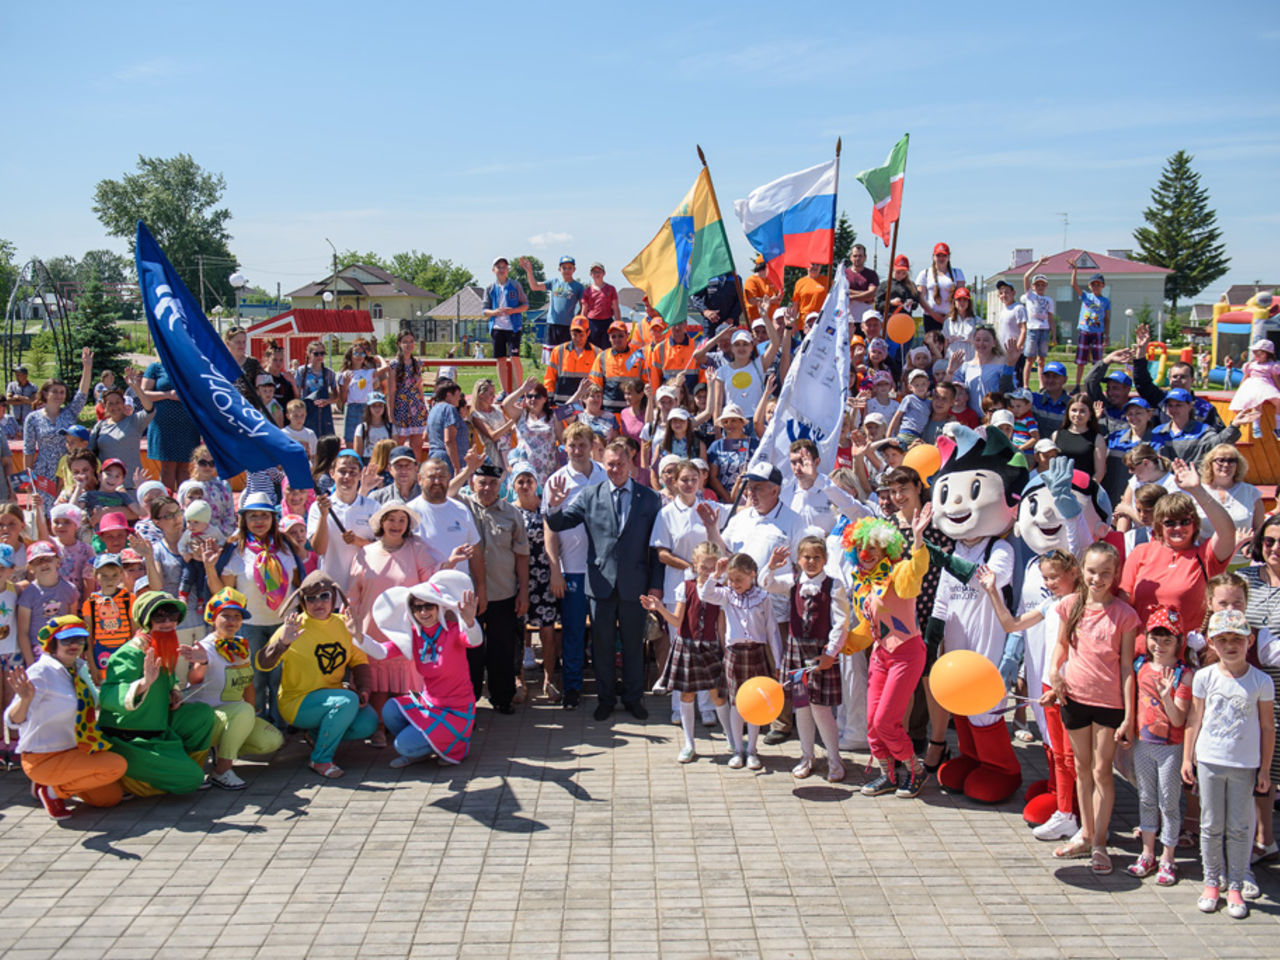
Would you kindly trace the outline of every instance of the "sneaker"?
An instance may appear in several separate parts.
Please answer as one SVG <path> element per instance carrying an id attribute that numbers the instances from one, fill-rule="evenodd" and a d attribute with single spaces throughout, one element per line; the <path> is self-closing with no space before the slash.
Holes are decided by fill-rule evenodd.
<path id="1" fill-rule="evenodd" d="M 928 777 L 928 773 L 921 768 L 918 772 L 909 768 L 905 771 L 905 776 L 895 792 L 896 797 L 906 799 L 918 797 Z"/>
<path id="2" fill-rule="evenodd" d="M 692 762 L 696 759 L 696 752 L 693 747 L 685 746 L 679 753 L 677 759 L 678 763 L 685 764 Z"/>
<path id="3" fill-rule="evenodd" d="M 742 769 L 746 764 L 746 757 L 745 753 L 736 753 L 731 756 L 727 766 L 731 769 Z"/>
<path id="4" fill-rule="evenodd" d="M 1056 810 L 1046 822 L 1038 826 L 1032 831 L 1033 835 L 1037 840 L 1046 841 L 1062 840 L 1071 838 L 1079 829 L 1079 824 L 1077 819 L 1074 815 Z"/>
<path id="5" fill-rule="evenodd" d="M 757 771 L 763 769 L 763 765 L 758 755 L 754 753 L 749 753 L 746 758 L 746 766 L 748 770 Z"/>
<path id="6" fill-rule="evenodd" d="M 413 757 L 401 755 L 396 755 L 389 763 L 389 767 L 395 769 L 401 769 L 426 758 L 424 757 Z"/>
<path id="7" fill-rule="evenodd" d="M 244 789 L 248 784 L 230 768 L 224 772 L 210 774 L 207 779 L 210 784 L 227 790 L 237 790 Z"/>
<path id="8" fill-rule="evenodd" d="M 804 758 L 790 771 L 794 779 L 805 779 L 811 776 L 813 772 L 813 767 L 812 760 L 808 758 Z"/>
<path id="9" fill-rule="evenodd" d="M 1250 863 L 1256 864 L 1270 859 L 1280 854 L 1280 846 L 1274 841 L 1268 845 L 1260 847 L 1255 845 Z"/>
<path id="10" fill-rule="evenodd" d="M 40 785 L 35 790 L 36 796 L 40 801 L 46 812 L 52 819 L 59 821 L 68 819 L 71 815 L 63 800 L 54 793 L 51 787 Z"/>
<path id="11" fill-rule="evenodd" d="M 1244 898 L 1250 900 L 1255 900 L 1261 898 L 1261 890 L 1255 879 L 1251 873 L 1247 873 L 1241 887 L 1241 891 Z"/>
<path id="12" fill-rule="evenodd" d="M 871 797 L 887 794 L 895 791 L 896 785 L 893 779 L 886 773 L 882 772 L 879 776 L 862 786 L 860 790 L 862 795 Z"/>
<path id="13" fill-rule="evenodd" d="M 786 741 L 790 735 L 790 731 L 771 730 L 763 738 L 764 743 L 771 746 L 780 744 Z"/>

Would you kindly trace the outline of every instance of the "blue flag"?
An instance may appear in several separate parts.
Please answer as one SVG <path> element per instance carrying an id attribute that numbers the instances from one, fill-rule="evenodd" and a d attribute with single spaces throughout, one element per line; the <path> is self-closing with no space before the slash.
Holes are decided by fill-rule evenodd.
<path id="1" fill-rule="evenodd" d="M 289 437 L 239 393 L 235 383 L 242 371 L 189 292 L 141 219 L 137 226 L 136 257 L 137 275 L 150 329 L 158 354 L 177 394 L 190 413 L 211 452 L 220 476 L 227 480 L 245 470 L 254 471 L 283 466 L 291 487 L 303 489 L 314 485 L 305 448 Z"/>

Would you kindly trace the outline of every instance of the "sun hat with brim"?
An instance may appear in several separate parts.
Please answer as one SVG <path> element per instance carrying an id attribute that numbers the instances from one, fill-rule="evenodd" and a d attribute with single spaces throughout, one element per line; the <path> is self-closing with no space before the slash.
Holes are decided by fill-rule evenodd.
<path id="1" fill-rule="evenodd" d="M 721 412 L 716 421 L 717 425 L 721 424 L 727 419 L 737 419 L 745 421 L 748 419 L 742 409 L 734 403 L 728 403 L 723 407 Z"/>
<path id="2" fill-rule="evenodd" d="M 252 511 L 258 511 L 267 512 L 278 515 L 279 509 L 270 494 L 263 492 L 255 492 L 247 495 L 242 498 L 237 510 L 238 514 Z"/>
<path id="3" fill-rule="evenodd" d="M 113 512 L 102 515 L 97 528 L 99 533 L 111 532 L 120 530 L 129 531 L 129 524 L 127 516 L 122 512 Z"/>
<path id="4" fill-rule="evenodd" d="M 457 613 L 461 608 L 464 592 L 474 591 L 474 583 L 467 574 L 455 570 L 439 570 L 423 583 L 410 587 L 392 587 L 375 600 L 372 611 L 373 620 L 386 637 L 391 640 L 407 659 L 412 659 L 414 621 L 408 604 L 411 598 Z"/>
<path id="5" fill-rule="evenodd" d="M 44 650 L 52 652 L 55 641 L 76 638 L 82 638 L 88 641 L 90 635 L 83 620 L 79 617 L 72 615 L 65 615 L 52 619 L 39 629 L 37 636 L 37 640 Z"/>
<path id="6" fill-rule="evenodd" d="M 180 622 L 186 616 L 187 606 L 183 601 L 163 591 L 146 590 L 137 596 L 132 609 L 134 620 L 145 630 L 149 630 L 154 614 L 160 609 L 166 606 L 173 606 L 178 612 L 178 618 Z"/>
<path id="7" fill-rule="evenodd" d="M 384 520 L 390 513 L 401 512 L 405 514 L 408 521 L 408 527 L 405 535 L 411 534 L 418 520 L 416 513 L 407 503 L 399 501 L 392 501 L 382 505 L 369 520 L 369 525 L 375 535 L 379 537 L 382 535 L 382 525 Z"/>
<path id="8" fill-rule="evenodd" d="M 1250 351 L 1262 351 L 1269 352 L 1273 354 L 1276 352 L 1275 344 L 1270 339 L 1260 339 L 1253 342 L 1250 347 Z"/>
<path id="9" fill-rule="evenodd" d="M 203 617 L 206 624 L 212 625 L 217 616 L 223 612 L 239 612 L 244 620 L 250 619 L 251 615 L 247 607 L 247 599 L 244 594 L 233 588 L 225 587 L 212 596 L 206 604 Z"/>

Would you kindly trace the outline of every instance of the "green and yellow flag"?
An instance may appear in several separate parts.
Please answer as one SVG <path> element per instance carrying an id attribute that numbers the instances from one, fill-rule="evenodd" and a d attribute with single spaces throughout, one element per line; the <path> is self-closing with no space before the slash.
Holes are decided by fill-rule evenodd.
<path id="1" fill-rule="evenodd" d="M 704 166 L 693 186 L 653 239 L 621 272 L 633 285 L 645 292 L 649 303 L 669 324 L 686 316 L 690 292 L 703 289 L 712 278 L 735 270 L 733 260 L 708 169 Z"/>

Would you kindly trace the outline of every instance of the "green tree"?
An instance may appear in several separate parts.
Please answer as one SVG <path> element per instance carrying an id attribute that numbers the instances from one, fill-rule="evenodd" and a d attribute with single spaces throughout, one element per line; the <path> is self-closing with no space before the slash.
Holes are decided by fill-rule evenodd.
<path id="1" fill-rule="evenodd" d="M 19 267 L 14 261 L 16 247 L 11 241 L 0 239 L 0 309 L 6 309 L 11 291 L 19 273 Z"/>
<path id="2" fill-rule="evenodd" d="M 544 283 L 546 278 L 544 264 L 539 258 L 531 254 L 509 258 L 510 271 L 512 276 L 520 283 L 529 299 L 529 305 L 531 309 L 537 309 L 543 307 L 546 303 L 548 298 L 546 292 L 535 292 L 530 289 L 529 280 L 520 261 L 527 258 L 533 270 L 534 279 Z"/>
<path id="3" fill-rule="evenodd" d="M 358 262 L 378 267 L 446 299 L 474 280 L 472 273 L 464 267 L 446 259 L 437 259 L 431 255 L 414 250 L 395 254 L 388 260 L 373 252 L 359 253 L 349 249 L 338 256 L 339 270 Z"/>
<path id="4" fill-rule="evenodd" d="M 847 259 L 853 246 L 857 239 L 857 235 L 845 212 L 841 210 L 834 232 L 834 261 L 838 264 Z"/>
<path id="5" fill-rule="evenodd" d="M 1133 235 L 1139 246 L 1136 260 L 1174 270 L 1165 281 L 1165 298 L 1171 303 L 1171 312 L 1176 314 L 1179 298 L 1193 297 L 1227 272 L 1230 259 L 1225 254 L 1225 244 L 1220 243 L 1221 232 L 1216 225 L 1216 211 L 1210 208 L 1208 190 L 1200 185 L 1200 175 L 1191 168 L 1192 156 L 1181 149 L 1168 159 L 1159 181 L 1151 192 L 1151 205 L 1143 213 L 1148 226 L 1136 228 Z"/>
<path id="6" fill-rule="evenodd" d="M 75 308 L 70 317 L 72 339 L 76 352 L 88 345 L 94 352 L 94 375 L 106 369 L 110 369 L 120 378 L 128 364 L 124 333 L 119 326 L 121 311 L 119 300 L 107 294 L 100 279 L 94 274 L 75 298 Z"/>
<path id="7" fill-rule="evenodd" d="M 143 220 L 197 301 L 212 299 L 225 307 L 234 304 L 234 293 L 228 278 L 238 265 L 228 246 L 231 237 L 225 226 L 231 217 L 229 209 L 219 206 L 226 186 L 223 176 L 205 171 L 188 153 L 169 158 L 139 156 L 136 173 L 127 173 L 118 180 L 102 180 L 96 185 L 93 210 L 110 235 L 127 239 L 132 253 L 136 234 L 136 220 Z M 202 261 L 205 287 L 202 292 L 199 278 Z"/>

